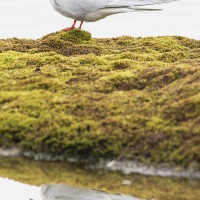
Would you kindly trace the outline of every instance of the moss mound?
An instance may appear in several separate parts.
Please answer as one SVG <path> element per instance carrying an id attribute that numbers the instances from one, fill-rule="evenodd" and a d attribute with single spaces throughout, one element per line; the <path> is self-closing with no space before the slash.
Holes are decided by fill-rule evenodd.
<path id="1" fill-rule="evenodd" d="M 48 152 L 86 158 L 125 158 L 134 159 L 143 162 L 169 163 L 186 167 L 193 165 L 200 166 L 200 41 L 182 37 L 157 37 L 135 38 L 125 36 L 117 38 L 105 39 L 93 39 L 89 32 L 76 30 L 53 33 L 37 40 L 13 39 L 0 40 L 0 125 L 0 146 L 20 146 L 25 149 L 32 150 L 36 152 Z"/>

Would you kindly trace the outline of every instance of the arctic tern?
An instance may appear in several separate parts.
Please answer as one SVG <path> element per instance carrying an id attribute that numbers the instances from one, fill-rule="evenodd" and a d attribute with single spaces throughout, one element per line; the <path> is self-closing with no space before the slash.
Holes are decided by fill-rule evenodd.
<path id="1" fill-rule="evenodd" d="M 178 0 L 50 0 L 50 2 L 53 8 L 58 12 L 66 17 L 74 19 L 74 22 L 72 26 L 68 28 L 64 29 L 65 31 L 70 30 L 74 28 L 77 21 L 81 21 L 79 28 L 80 29 L 81 29 L 83 22 L 93 22 L 104 18 L 108 16 L 113 14 L 130 12 L 139 11 L 137 12 L 144 11 L 157 11 L 161 9 L 149 9 L 144 7 L 144 6 L 148 5 L 161 4 L 176 1 Z"/>

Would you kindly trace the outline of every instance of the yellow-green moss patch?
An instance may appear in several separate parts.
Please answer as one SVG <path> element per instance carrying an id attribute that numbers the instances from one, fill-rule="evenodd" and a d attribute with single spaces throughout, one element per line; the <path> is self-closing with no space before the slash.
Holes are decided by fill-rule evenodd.
<path id="1" fill-rule="evenodd" d="M 136 38 L 126 36 L 108 39 L 95 39 L 87 32 L 74 29 L 73 31 L 52 33 L 37 40 L 14 39 L 0 40 L 0 130 L 0 146 L 17 146 L 38 152 L 43 151 L 79 157 L 106 158 L 126 158 L 133 159 L 143 162 L 169 163 L 185 167 L 189 167 L 191 163 L 200 163 L 200 151 L 199 147 L 200 137 L 200 54 L 200 42 L 192 39 L 181 37 L 158 37 Z"/>

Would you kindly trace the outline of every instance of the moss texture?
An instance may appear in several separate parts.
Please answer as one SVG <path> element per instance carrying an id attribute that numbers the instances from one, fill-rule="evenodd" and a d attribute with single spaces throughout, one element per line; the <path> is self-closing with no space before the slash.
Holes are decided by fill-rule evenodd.
<path id="1" fill-rule="evenodd" d="M 126 36 L 108 39 L 94 39 L 88 32 L 76 30 L 65 32 L 56 32 L 36 40 L 30 40 L 13 38 L 0 41 L 0 146 L 17 146 L 37 152 L 48 152 L 73 156 L 80 158 L 127 158 L 149 163 L 167 163 L 186 167 L 200 165 L 200 41 L 178 36 L 135 38 Z"/>

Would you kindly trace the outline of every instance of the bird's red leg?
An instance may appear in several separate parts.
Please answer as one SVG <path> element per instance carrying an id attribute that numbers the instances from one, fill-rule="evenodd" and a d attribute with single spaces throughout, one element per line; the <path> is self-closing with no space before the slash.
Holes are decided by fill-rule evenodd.
<path id="1" fill-rule="evenodd" d="M 79 29 L 81 29 L 83 22 L 82 20 L 79 27 Z"/>
<path id="2" fill-rule="evenodd" d="M 74 22 L 72 26 L 64 29 L 64 31 L 66 31 L 71 30 L 75 28 L 76 20 L 74 20 Z"/>

